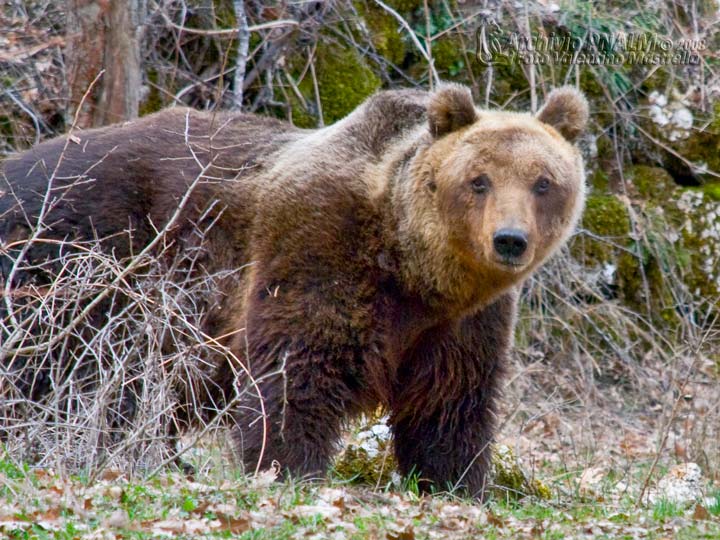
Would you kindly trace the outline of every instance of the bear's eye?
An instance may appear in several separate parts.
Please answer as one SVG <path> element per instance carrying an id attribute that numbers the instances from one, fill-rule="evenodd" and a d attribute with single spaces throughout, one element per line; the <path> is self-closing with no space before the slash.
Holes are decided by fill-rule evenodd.
<path id="1" fill-rule="evenodd" d="M 534 193 L 541 195 L 547 193 L 550 188 L 551 184 L 550 180 L 546 177 L 540 177 L 536 182 L 533 188 Z"/>
<path id="2" fill-rule="evenodd" d="M 472 180 L 471 181 L 471 186 L 474 192 L 481 194 L 485 193 L 489 190 L 490 186 L 490 182 L 489 178 L 486 174 L 482 174 Z"/>

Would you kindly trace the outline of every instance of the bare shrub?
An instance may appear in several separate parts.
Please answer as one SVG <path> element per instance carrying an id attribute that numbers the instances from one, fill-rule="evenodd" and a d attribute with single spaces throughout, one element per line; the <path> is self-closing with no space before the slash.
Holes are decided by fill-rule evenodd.
<path id="1" fill-rule="evenodd" d="M 27 238 L 9 239 L 0 246 L 0 295 L 0 436 L 10 456 L 45 466 L 85 471 L 95 474 L 110 466 L 131 470 L 153 468 L 180 455 L 186 449 L 177 447 L 178 436 L 191 425 L 205 433 L 223 421 L 211 399 L 216 394 L 209 377 L 220 360 L 238 367 L 238 359 L 202 330 L 204 321 L 215 305 L 219 281 L 230 277 L 237 269 L 210 274 L 204 269 L 205 239 L 211 225 L 195 225 L 181 247 L 165 235 L 174 223 L 172 219 L 144 251 L 124 260 L 116 257 L 102 238 L 82 242 L 45 239 L 46 225 L 40 219 Z M 58 201 L 46 199 L 47 210 Z M 40 260 L 36 253 L 53 254 Z"/>
<path id="2" fill-rule="evenodd" d="M 717 326 L 718 299 L 702 298 L 687 289 L 684 278 L 685 269 L 669 243 L 645 238 L 643 245 L 655 259 L 663 261 L 662 278 L 653 289 L 654 312 L 666 314 L 666 321 L 651 320 L 641 307 L 632 309 L 615 296 L 613 276 L 604 268 L 588 269 L 572 256 L 573 243 L 547 264 L 526 283 L 519 316 L 513 375 L 507 387 L 507 412 L 503 437 L 539 439 L 531 434 L 545 433 L 540 443 L 560 454 L 559 461 L 569 468 L 611 461 L 618 465 L 647 454 L 628 447 L 638 441 L 658 460 L 697 461 L 710 475 L 720 461 L 714 442 L 720 434 L 717 412 L 720 408 L 720 390 L 717 386 L 716 352 L 720 343 L 720 333 Z M 639 226 L 648 236 L 657 231 L 642 214 L 638 214 Z M 574 241 L 575 246 L 588 231 L 580 230 Z"/>

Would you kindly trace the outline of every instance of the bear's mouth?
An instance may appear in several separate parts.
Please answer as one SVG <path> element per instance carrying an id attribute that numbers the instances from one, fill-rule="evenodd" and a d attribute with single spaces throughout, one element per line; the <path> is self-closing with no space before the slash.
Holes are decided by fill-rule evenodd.
<path id="1" fill-rule="evenodd" d="M 496 257 L 495 262 L 499 265 L 507 269 L 512 269 L 514 272 L 526 266 L 525 262 L 512 258 L 500 257 Z"/>

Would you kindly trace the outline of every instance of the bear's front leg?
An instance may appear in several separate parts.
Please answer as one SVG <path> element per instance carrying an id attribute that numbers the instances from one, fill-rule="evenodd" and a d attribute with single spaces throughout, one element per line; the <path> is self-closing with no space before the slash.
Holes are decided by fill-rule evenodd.
<path id="1" fill-rule="evenodd" d="M 514 322 L 515 294 L 508 294 L 480 312 L 457 323 L 435 328 L 425 333 L 403 359 L 393 389 L 391 421 L 395 438 L 396 455 L 402 474 L 418 474 L 422 490 L 459 490 L 471 496 L 483 497 L 486 488 L 496 417 L 495 405 L 499 392 Z"/>
<path id="2" fill-rule="evenodd" d="M 277 461 L 283 471 L 297 477 L 316 477 L 324 475 L 340 441 L 342 425 L 348 416 L 356 413 L 361 402 L 364 385 L 359 362 L 362 357 L 352 325 L 348 323 L 341 308 L 332 303 L 332 297 L 322 289 L 300 291 L 285 284 L 285 288 L 257 287 L 248 304 L 245 333 L 238 335 L 232 348 L 237 356 L 244 359 L 253 380 L 240 372 L 237 403 L 233 408 L 235 447 L 249 473 L 259 465 L 264 470 Z"/>
<path id="3" fill-rule="evenodd" d="M 319 477 L 325 474 L 338 442 L 342 423 L 348 413 L 348 400 L 353 395 L 328 365 L 325 357 L 295 341 L 289 341 L 271 352 L 264 353 L 265 369 L 252 369 L 257 385 L 244 380 L 239 403 L 234 412 L 236 448 L 244 464 L 246 472 L 252 472 L 260 463 L 260 469 L 266 469 L 274 462 L 278 463 L 282 471 L 300 478 Z M 261 398 L 264 410 L 260 405 Z"/>

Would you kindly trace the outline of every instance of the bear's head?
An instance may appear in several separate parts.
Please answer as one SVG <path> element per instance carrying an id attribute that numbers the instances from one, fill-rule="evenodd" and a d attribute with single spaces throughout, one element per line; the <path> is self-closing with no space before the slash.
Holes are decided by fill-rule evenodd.
<path id="1" fill-rule="evenodd" d="M 429 135 L 425 131 L 415 155 L 408 163 L 401 198 L 404 216 L 400 219 L 400 232 L 416 285 L 430 281 L 433 289 L 469 307 L 490 300 L 526 277 L 562 245 L 574 228 L 584 206 L 585 176 L 581 155 L 573 143 L 586 126 L 589 114 L 587 101 L 581 93 L 569 86 L 553 90 L 537 115 L 475 109 L 469 89 L 458 85 L 445 85 L 431 96 L 427 108 Z"/>

